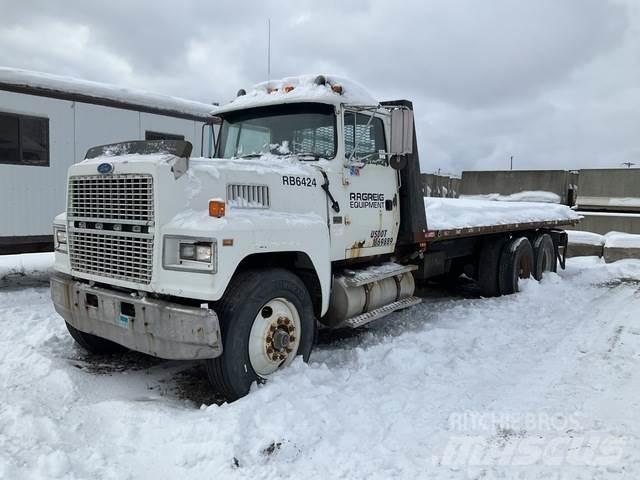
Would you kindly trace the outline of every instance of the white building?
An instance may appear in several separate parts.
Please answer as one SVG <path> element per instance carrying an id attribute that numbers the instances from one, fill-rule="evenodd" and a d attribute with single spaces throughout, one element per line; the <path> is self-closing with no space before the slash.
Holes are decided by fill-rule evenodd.
<path id="1" fill-rule="evenodd" d="M 52 249 L 51 223 L 54 216 L 65 209 L 66 172 L 69 166 L 82 160 L 89 147 L 128 140 L 182 139 L 192 142 L 194 155 L 209 156 L 213 146 L 212 120 L 211 113 L 212 105 L 93 82 L 42 73 L 0 67 L 0 205 L 0 254 Z"/>

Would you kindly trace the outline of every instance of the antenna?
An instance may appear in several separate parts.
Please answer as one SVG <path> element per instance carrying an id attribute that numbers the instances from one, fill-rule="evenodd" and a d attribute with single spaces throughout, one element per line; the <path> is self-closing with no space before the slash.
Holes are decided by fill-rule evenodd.
<path id="1" fill-rule="evenodd" d="M 267 80 L 270 80 L 271 76 L 270 70 L 271 58 L 271 22 L 269 17 L 268 19 L 268 40 L 267 61 Z"/>

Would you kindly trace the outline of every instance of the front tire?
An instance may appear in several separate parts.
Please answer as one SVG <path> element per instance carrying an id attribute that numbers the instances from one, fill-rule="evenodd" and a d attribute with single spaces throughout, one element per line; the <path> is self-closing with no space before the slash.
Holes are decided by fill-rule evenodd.
<path id="1" fill-rule="evenodd" d="M 208 378 L 214 389 L 230 402 L 247 394 L 253 382 L 267 380 L 278 370 L 287 366 L 300 354 L 306 362 L 312 350 L 315 327 L 315 319 L 310 295 L 301 279 L 291 272 L 283 269 L 265 269 L 240 272 L 234 276 L 223 298 L 213 308 L 219 315 L 222 333 L 223 351 L 222 356 L 206 361 Z"/>
<path id="2" fill-rule="evenodd" d="M 92 354 L 100 354 L 104 355 L 122 353 L 127 350 L 125 347 L 106 339 L 80 331 L 65 321 L 68 330 L 73 339 L 83 348 Z"/>

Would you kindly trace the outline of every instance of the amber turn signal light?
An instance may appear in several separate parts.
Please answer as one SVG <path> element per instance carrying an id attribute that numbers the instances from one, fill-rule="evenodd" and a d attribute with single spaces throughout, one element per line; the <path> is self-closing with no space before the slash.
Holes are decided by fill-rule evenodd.
<path id="1" fill-rule="evenodd" d="M 219 200 L 209 200 L 209 215 L 212 217 L 220 218 L 225 216 L 226 206 L 224 202 Z"/>

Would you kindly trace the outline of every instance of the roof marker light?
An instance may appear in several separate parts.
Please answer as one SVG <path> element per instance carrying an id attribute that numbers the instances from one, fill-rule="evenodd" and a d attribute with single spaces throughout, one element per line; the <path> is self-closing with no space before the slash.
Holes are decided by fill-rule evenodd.
<path id="1" fill-rule="evenodd" d="M 326 79 L 324 75 L 318 75 L 314 80 L 314 84 L 318 85 L 322 85 L 322 86 L 326 84 Z"/>
<path id="2" fill-rule="evenodd" d="M 295 87 L 292 85 L 287 85 L 283 87 L 283 91 L 284 93 L 288 93 L 292 91 Z"/>

